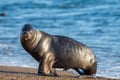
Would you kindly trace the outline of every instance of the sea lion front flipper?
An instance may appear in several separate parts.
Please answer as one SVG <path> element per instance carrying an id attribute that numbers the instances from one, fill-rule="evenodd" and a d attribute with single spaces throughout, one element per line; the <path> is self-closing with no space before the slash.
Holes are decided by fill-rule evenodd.
<path id="1" fill-rule="evenodd" d="M 51 73 L 55 76 L 58 76 L 56 71 L 54 67 Z"/>
<path id="2" fill-rule="evenodd" d="M 46 76 L 48 75 L 55 76 L 57 75 L 55 70 L 53 68 L 54 61 L 54 57 L 52 55 L 45 53 L 47 54 L 43 56 L 40 61 L 38 72 L 39 75 Z"/>
<path id="3" fill-rule="evenodd" d="M 55 61 L 54 62 L 55 59 L 53 55 L 49 55 L 48 60 L 48 64 L 51 75 L 56 76 L 58 76 L 55 68 L 53 68 L 54 63 Z"/>

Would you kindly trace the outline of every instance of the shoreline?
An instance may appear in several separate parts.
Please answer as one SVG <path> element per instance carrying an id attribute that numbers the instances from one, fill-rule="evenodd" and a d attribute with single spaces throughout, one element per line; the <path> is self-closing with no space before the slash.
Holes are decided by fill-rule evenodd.
<path id="1" fill-rule="evenodd" d="M 74 74 L 72 73 L 67 71 L 57 70 L 58 77 L 57 75 L 57 77 L 55 76 L 41 76 L 37 75 L 37 68 L 33 68 L 19 67 L 8 66 L 4 66 L 0 65 L 0 80 L 58 80 L 56 79 L 63 80 L 116 80 L 118 79 L 108 78 L 100 77 L 96 76 L 98 77 L 84 76 L 80 76 L 80 78 L 77 77 L 80 75 Z"/>

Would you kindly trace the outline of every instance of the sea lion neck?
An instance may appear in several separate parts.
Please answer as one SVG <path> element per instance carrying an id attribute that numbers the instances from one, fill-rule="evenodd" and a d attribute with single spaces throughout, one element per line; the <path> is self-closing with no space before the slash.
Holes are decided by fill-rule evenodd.
<path id="1" fill-rule="evenodd" d="M 36 49 L 35 47 L 33 51 L 31 52 L 34 53 L 40 52 L 41 56 L 42 54 L 42 53 L 46 52 L 46 51 L 50 45 L 49 43 L 51 40 L 51 35 L 42 31 L 39 31 L 39 33 L 41 36 L 39 40 L 38 45 L 36 45 Z M 39 51 L 37 47 L 41 48 L 39 49 Z M 42 50 L 41 51 L 41 49 L 42 49 Z"/>
<path id="2" fill-rule="evenodd" d="M 33 33 L 32 38 L 29 40 L 23 43 L 22 44 L 26 50 L 30 53 L 33 52 L 34 49 L 37 45 L 41 38 L 42 37 L 40 32 L 38 30 L 34 30 Z"/>

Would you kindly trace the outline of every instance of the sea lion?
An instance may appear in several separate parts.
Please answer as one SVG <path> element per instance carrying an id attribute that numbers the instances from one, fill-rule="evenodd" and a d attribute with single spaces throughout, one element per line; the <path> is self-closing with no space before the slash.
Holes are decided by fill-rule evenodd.
<path id="1" fill-rule="evenodd" d="M 64 68 L 62 69 L 67 70 L 71 68 L 78 72 L 81 75 L 91 75 L 96 74 L 97 66 L 97 64 L 96 57 L 91 49 L 87 46 L 71 38 L 63 36 L 57 35 L 52 35 L 42 31 L 37 30 L 33 25 L 29 24 L 25 24 L 22 29 L 22 30 L 20 38 L 21 43 L 23 47 L 30 55 L 40 63 L 39 65 L 38 74 L 41 75 L 57 75 L 55 69 L 56 68 Z M 80 72 L 79 69 L 81 69 L 85 72 L 84 73 Z"/>

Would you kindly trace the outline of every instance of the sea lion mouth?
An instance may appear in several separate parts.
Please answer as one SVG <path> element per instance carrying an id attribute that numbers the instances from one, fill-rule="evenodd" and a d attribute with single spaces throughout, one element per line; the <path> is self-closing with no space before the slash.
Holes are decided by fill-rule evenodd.
<path id="1" fill-rule="evenodd" d="M 32 33 L 28 32 L 23 32 L 22 35 L 22 37 L 25 39 L 23 40 L 27 40 L 26 41 L 31 39 L 32 37 Z"/>

